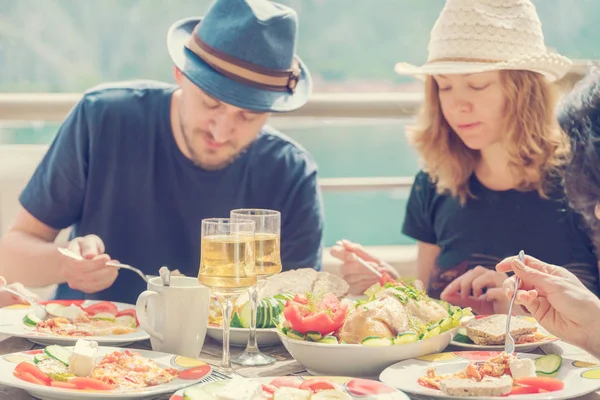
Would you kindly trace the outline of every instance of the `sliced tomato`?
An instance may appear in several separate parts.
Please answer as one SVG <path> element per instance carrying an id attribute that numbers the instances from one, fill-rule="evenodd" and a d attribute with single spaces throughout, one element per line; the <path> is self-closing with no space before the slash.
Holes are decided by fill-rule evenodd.
<path id="1" fill-rule="evenodd" d="M 100 313 L 108 313 L 112 314 L 116 316 L 118 312 L 118 308 L 114 303 L 106 301 L 102 301 L 85 308 L 84 307 L 84 311 L 90 315 L 94 315 Z"/>
<path id="2" fill-rule="evenodd" d="M 184 400 L 184 397 L 179 395 L 173 395 L 168 399 L 171 400 Z"/>
<path id="3" fill-rule="evenodd" d="M 345 319 L 347 310 L 347 304 L 341 304 L 339 300 L 335 295 L 329 293 L 324 296 L 322 300 L 304 303 L 291 300 L 287 302 L 283 312 L 284 317 L 290 325 L 292 329 L 304 334 L 311 331 L 318 332 L 322 335 L 326 335 L 336 331 L 341 327 Z M 303 302 L 303 297 L 298 299 Z"/>
<path id="4" fill-rule="evenodd" d="M 314 393 L 325 390 L 333 390 L 337 387 L 333 383 L 325 379 L 310 379 L 306 380 L 300 384 L 299 389 L 305 389 L 310 390 Z"/>
<path id="5" fill-rule="evenodd" d="M 51 381 L 50 384 L 50 386 L 59 388 L 68 389 L 77 389 L 77 386 L 74 384 L 69 382 L 55 381 Z"/>
<path id="6" fill-rule="evenodd" d="M 540 392 L 540 389 L 530 386 L 514 386 L 509 394 L 510 395 L 514 395 L 531 394 L 535 394 Z"/>
<path id="7" fill-rule="evenodd" d="M 39 303 L 43 305 L 52 304 L 57 304 L 67 306 L 73 305 L 80 306 L 86 301 L 84 300 L 48 300 L 46 301 L 40 301 Z"/>
<path id="8" fill-rule="evenodd" d="M 48 384 L 44 381 L 39 379 L 30 373 L 28 372 L 20 372 L 20 373 L 15 371 L 14 374 L 17 378 L 21 379 L 30 383 L 36 384 L 44 386 L 48 386 Z"/>
<path id="9" fill-rule="evenodd" d="M 139 322 L 137 318 L 137 315 L 135 309 L 126 309 L 118 311 L 115 317 L 117 317 L 125 315 L 132 316 L 136 321 L 136 325 L 139 326 Z"/>
<path id="10" fill-rule="evenodd" d="M 278 388 L 274 386 L 269 384 L 262 384 L 261 387 L 263 397 L 272 397 L 277 389 Z"/>
<path id="11" fill-rule="evenodd" d="M 396 284 L 397 283 L 390 275 L 385 272 L 383 272 L 379 282 L 381 286 L 385 286 L 388 283 Z"/>
<path id="12" fill-rule="evenodd" d="M 179 379 L 192 380 L 197 380 L 202 378 L 209 374 L 212 368 L 208 365 L 203 365 L 201 366 L 195 367 L 185 370 L 179 374 Z"/>
<path id="13" fill-rule="evenodd" d="M 357 396 L 366 396 L 376 394 L 382 394 L 396 392 L 395 389 L 388 386 L 383 383 L 376 381 L 358 378 L 354 378 L 346 384 L 347 389 L 352 395 Z"/>
<path id="14" fill-rule="evenodd" d="M 111 390 L 115 388 L 112 385 L 97 379 L 86 377 L 76 377 L 69 380 L 69 382 L 75 385 L 77 389 L 82 389 L 103 390 Z"/>
<path id="15" fill-rule="evenodd" d="M 297 378 L 289 376 L 282 376 L 284 377 L 280 377 L 276 378 L 270 382 L 270 386 L 271 385 L 277 388 L 284 387 L 286 387 L 299 388 L 301 383 Z"/>
<path id="16" fill-rule="evenodd" d="M 15 371 L 22 375 L 26 373 L 30 374 L 40 381 L 44 382 L 45 385 L 48 385 L 51 381 L 50 377 L 40 370 L 33 364 L 24 360 L 15 367 Z"/>
<path id="17" fill-rule="evenodd" d="M 43 353 L 43 349 L 39 349 L 35 350 L 31 350 L 23 352 L 25 354 L 32 355 L 39 354 Z"/>
<path id="18" fill-rule="evenodd" d="M 557 379 L 552 378 L 548 377 L 523 377 L 517 378 L 514 381 L 515 384 L 523 386 L 528 386 L 540 389 L 546 391 L 556 391 L 564 389 L 564 382 Z"/>
<path id="19" fill-rule="evenodd" d="M 296 294 L 294 298 L 293 299 L 294 302 L 301 304 L 307 304 L 308 302 L 307 296 L 300 294 Z"/>

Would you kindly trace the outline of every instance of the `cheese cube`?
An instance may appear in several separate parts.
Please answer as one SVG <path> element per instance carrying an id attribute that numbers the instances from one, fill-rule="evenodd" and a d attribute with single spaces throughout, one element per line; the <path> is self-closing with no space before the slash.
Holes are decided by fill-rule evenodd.
<path id="1" fill-rule="evenodd" d="M 73 374 L 80 377 L 89 377 L 96 364 L 96 356 L 98 349 L 98 343 L 95 341 L 90 341 L 82 339 L 79 339 L 76 343 L 72 354 L 69 360 L 69 366 L 68 371 Z"/>
<path id="2" fill-rule="evenodd" d="M 514 379 L 524 377 L 536 377 L 536 370 L 535 365 L 533 360 L 528 358 L 524 358 L 522 359 L 516 359 L 510 362 L 509 366 L 511 374 Z"/>
<path id="3" fill-rule="evenodd" d="M 261 384 L 241 378 L 234 378 L 225 386 L 221 388 L 218 394 L 216 395 L 219 400 L 251 400 L 257 396 L 262 386 Z"/>

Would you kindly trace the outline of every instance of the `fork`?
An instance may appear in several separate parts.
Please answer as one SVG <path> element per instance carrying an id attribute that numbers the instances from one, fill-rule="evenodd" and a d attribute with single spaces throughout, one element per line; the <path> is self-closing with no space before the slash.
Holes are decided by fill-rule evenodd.
<path id="1" fill-rule="evenodd" d="M 39 304 L 36 300 L 29 296 L 18 291 L 12 289 L 8 287 L 0 288 L 0 291 L 5 291 L 24 299 L 29 302 L 33 309 L 36 316 L 42 320 L 45 320 L 50 314 L 43 305 Z"/>
<path id="2" fill-rule="evenodd" d="M 520 279 L 515 275 L 515 286 L 512 298 L 511 299 L 507 316 L 506 328 L 506 332 L 504 352 L 508 354 L 513 354 L 515 350 L 515 342 L 513 338 L 510 333 L 510 324 L 514 302 L 516 298 L 518 287 L 519 289 Z M 524 263 L 524 252 L 525 251 L 521 250 L 518 255 L 520 261 Z"/>
<path id="3" fill-rule="evenodd" d="M 199 381 L 197 384 L 202 384 L 211 382 L 215 382 L 232 379 L 233 378 L 229 376 L 213 370 L 211 374 Z"/>
<path id="4" fill-rule="evenodd" d="M 130 270 L 136 273 L 147 283 L 149 280 L 149 276 L 146 275 L 139 269 L 127 264 L 124 264 L 113 261 L 110 261 L 105 264 L 113 267 L 120 268 Z M 85 260 L 82 256 L 74 252 L 67 248 L 58 247 L 59 252 L 64 255 L 76 260 Z"/>

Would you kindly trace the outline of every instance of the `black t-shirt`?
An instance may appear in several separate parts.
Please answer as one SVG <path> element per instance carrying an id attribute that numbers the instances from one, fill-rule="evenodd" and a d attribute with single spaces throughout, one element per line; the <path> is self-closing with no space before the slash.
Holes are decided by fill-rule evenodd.
<path id="1" fill-rule="evenodd" d="M 598 262 L 590 238 L 580 215 L 568 207 L 562 187 L 557 184 L 554 192 L 549 194 L 548 200 L 540 197 L 537 191 L 522 192 L 517 190 L 495 191 L 485 188 L 473 173 L 469 183 L 471 192 L 476 198 L 469 197 L 465 206 L 461 206 L 457 197 L 438 194 L 427 173 L 418 172 L 409 197 L 402 233 L 419 241 L 437 245 L 442 249 L 430 278 L 428 290 L 430 296 L 438 298 L 441 292 L 452 280 L 478 265 L 492 269 L 504 258 L 515 255 L 522 249 L 527 254 L 549 263 L 565 267 L 577 276 L 596 295 L 600 295 Z"/>

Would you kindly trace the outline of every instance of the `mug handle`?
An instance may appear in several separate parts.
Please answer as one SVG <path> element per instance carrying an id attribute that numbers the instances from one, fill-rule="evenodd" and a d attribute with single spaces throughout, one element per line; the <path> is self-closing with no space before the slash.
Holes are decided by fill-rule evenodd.
<path id="1" fill-rule="evenodd" d="M 152 291 L 146 290 L 140 294 L 136 302 L 136 311 L 137 317 L 141 327 L 151 336 L 158 340 L 162 342 L 164 338 L 162 334 L 155 331 L 150 325 L 147 315 L 147 311 L 146 311 L 148 300 L 153 297 L 158 297 L 161 295 L 159 293 Z"/>

